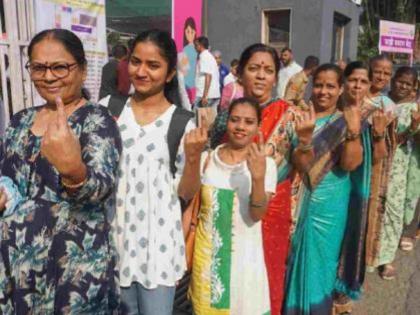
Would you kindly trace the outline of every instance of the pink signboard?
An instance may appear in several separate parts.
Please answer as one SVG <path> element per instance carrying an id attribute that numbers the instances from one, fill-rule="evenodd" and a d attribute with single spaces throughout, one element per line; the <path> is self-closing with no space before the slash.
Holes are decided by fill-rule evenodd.
<path id="1" fill-rule="evenodd" d="M 380 20 L 380 27 L 379 50 L 381 52 L 389 52 L 413 54 L 414 47 L 415 25 L 409 24 L 399 23 L 390 21 Z"/>
<path id="2" fill-rule="evenodd" d="M 193 43 L 194 39 L 201 35 L 202 13 L 202 0 L 172 0 L 172 35 L 176 43 L 178 52 L 178 71 L 182 72 L 184 78 L 186 89 L 191 101 L 193 101 L 195 97 L 195 77 L 197 54 Z"/>

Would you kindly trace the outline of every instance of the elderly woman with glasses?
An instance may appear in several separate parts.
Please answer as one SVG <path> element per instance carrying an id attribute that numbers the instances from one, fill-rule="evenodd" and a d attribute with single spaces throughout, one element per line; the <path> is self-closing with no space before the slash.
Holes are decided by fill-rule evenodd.
<path id="1" fill-rule="evenodd" d="M 114 280 L 115 252 L 111 245 L 109 217 L 114 206 L 114 185 L 121 148 L 121 143 L 117 126 L 105 108 L 91 103 L 82 95 L 82 85 L 86 77 L 86 60 L 81 40 L 69 30 L 52 29 L 41 32 L 32 39 L 28 49 L 29 61 L 27 68 L 37 90 L 46 102 L 43 106 L 25 109 L 13 116 L 0 148 L 0 169 L 2 178 L 10 178 L 15 190 L 0 189 L 0 313 L 7 314 L 109 314 L 117 305 Z M 9 200 L 15 201 L 14 208 L 10 208 Z"/>

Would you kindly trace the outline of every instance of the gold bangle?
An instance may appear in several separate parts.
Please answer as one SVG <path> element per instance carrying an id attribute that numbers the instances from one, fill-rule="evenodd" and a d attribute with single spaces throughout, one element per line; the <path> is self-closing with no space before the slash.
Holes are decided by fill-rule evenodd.
<path id="1" fill-rule="evenodd" d="M 359 138 L 360 134 L 361 134 L 360 132 L 356 133 L 352 133 L 347 131 L 346 133 L 345 140 L 348 141 L 353 141 Z"/>
<path id="2" fill-rule="evenodd" d="M 70 184 L 65 182 L 63 178 L 61 178 L 61 182 L 64 187 L 66 188 L 73 189 L 77 189 L 83 186 L 86 182 L 86 178 L 84 178 L 81 182 L 74 184 Z"/>
<path id="3" fill-rule="evenodd" d="M 303 152 L 307 152 L 313 149 L 313 144 L 311 143 L 307 144 L 303 144 L 300 142 L 299 142 L 296 148 L 300 151 Z"/>
<path id="4" fill-rule="evenodd" d="M 373 133 L 373 137 L 374 141 L 378 141 L 384 139 L 385 139 L 386 135 L 384 131 L 382 134 L 377 134 Z"/>

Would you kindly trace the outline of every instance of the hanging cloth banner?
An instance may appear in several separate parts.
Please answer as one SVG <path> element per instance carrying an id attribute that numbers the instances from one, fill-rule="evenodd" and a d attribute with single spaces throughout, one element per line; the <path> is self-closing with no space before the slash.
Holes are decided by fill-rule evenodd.
<path id="1" fill-rule="evenodd" d="M 92 100 L 97 100 L 100 88 L 102 67 L 108 60 L 106 36 L 105 0 L 35 0 L 35 15 L 36 31 L 39 32 L 46 29 L 57 28 L 61 28 L 71 30 L 82 40 L 88 64 L 88 71 L 86 80 L 84 86 L 90 92 Z"/>

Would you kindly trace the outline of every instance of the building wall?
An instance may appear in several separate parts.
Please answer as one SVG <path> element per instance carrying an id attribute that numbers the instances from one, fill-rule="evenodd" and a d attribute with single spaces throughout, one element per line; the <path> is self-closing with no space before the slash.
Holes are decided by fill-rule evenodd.
<path id="1" fill-rule="evenodd" d="M 348 0 L 226 0 L 212 0 L 207 2 L 207 29 L 207 33 L 212 49 L 217 49 L 222 52 L 224 62 L 228 64 L 232 58 L 238 58 L 241 52 L 247 45 L 262 41 L 262 11 L 270 9 L 291 9 L 291 41 L 290 45 L 298 62 L 302 64 L 306 56 L 312 54 L 320 57 L 321 62 L 329 62 L 331 58 L 331 50 L 334 10 L 352 19 L 346 28 L 346 39 L 349 43 L 344 45 L 344 56 L 353 59 L 357 56 L 357 39 L 360 8 Z"/>
<path id="2" fill-rule="evenodd" d="M 359 27 L 359 18 L 361 11 L 360 7 L 348 0 L 323 0 L 323 15 L 321 31 L 322 31 L 322 44 L 320 47 L 321 62 L 327 62 L 331 61 L 332 42 L 332 29 L 334 13 L 335 12 L 339 13 L 351 19 L 345 28 L 344 53 L 344 58 L 348 58 L 354 61 L 357 57 L 357 43 Z"/>

